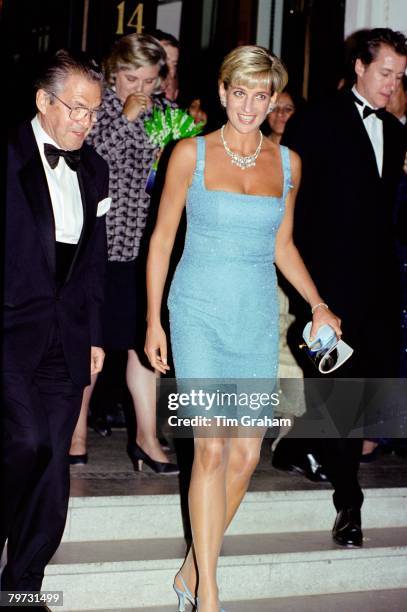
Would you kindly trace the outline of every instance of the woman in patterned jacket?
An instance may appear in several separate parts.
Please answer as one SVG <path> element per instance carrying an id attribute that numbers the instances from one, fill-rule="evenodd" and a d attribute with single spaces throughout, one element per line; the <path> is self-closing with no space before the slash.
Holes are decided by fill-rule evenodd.
<path id="1" fill-rule="evenodd" d="M 126 373 L 126 380 L 134 405 L 137 423 L 137 440 L 129 440 L 128 453 L 136 468 L 141 470 L 143 461 L 157 473 L 166 474 L 178 474 L 178 466 L 169 462 L 160 445 L 156 435 L 156 405 L 155 390 L 156 374 L 147 364 L 142 362 L 145 331 L 145 260 L 139 254 L 146 225 L 151 198 L 145 191 L 146 181 L 158 151 L 150 142 L 145 131 L 144 121 L 150 117 L 154 105 L 163 108 L 170 103 L 156 94 L 167 71 L 165 51 L 156 39 L 148 35 L 130 34 L 118 40 L 105 64 L 105 74 L 107 83 L 98 120 L 88 141 L 109 164 L 110 178 L 109 194 L 113 201 L 107 216 L 108 260 L 105 306 L 105 346 L 107 350 L 127 350 L 128 354 Z M 91 391 L 89 387 L 85 394 L 81 416 L 74 434 L 71 450 L 71 463 L 78 463 L 77 456 L 82 457 L 86 451 L 86 415 Z"/>

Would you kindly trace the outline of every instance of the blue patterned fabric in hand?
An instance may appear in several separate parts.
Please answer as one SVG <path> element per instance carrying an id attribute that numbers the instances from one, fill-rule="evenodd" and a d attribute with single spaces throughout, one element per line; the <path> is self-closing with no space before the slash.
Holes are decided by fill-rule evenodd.
<path id="1" fill-rule="evenodd" d="M 240 378 L 277 378 L 279 347 L 279 309 L 276 273 L 274 262 L 276 234 L 284 214 L 286 196 L 292 186 L 288 148 L 280 146 L 284 178 L 282 197 L 259 196 L 206 189 L 204 176 L 205 164 L 205 139 L 198 136 L 196 169 L 187 196 L 187 228 L 184 251 L 173 279 L 168 300 L 172 348 L 177 379 L 204 378 L 217 379 Z"/>

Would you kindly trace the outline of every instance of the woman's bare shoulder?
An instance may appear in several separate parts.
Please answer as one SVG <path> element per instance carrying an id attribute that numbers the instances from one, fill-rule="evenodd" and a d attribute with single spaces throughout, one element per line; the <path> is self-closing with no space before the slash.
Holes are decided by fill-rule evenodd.
<path id="1" fill-rule="evenodd" d="M 301 158 L 298 153 L 294 151 L 291 149 L 289 149 L 290 163 L 293 174 L 301 171 Z"/>
<path id="2" fill-rule="evenodd" d="M 197 144 L 195 138 L 186 138 L 179 141 L 175 146 L 171 155 L 171 164 L 176 165 L 183 169 L 188 170 L 195 167 L 196 163 L 197 155 Z"/>
<path id="3" fill-rule="evenodd" d="M 186 158 L 196 159 L 196 155 L 197 145 L 195 138 L 184 138 L 177 143 L 174 148 L 173 155 L 174 153 L 179 156 L 183 156 Z"/>

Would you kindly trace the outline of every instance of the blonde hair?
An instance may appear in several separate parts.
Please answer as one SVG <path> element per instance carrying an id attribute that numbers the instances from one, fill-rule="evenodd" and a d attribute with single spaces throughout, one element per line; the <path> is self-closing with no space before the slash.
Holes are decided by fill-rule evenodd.
<path id="1" fill-rule="evenodd" d="M 231 51 L 224 59 L 219 72 L 219 82 L 223 84 L 226 90 L 230 85 L 242 85 L 251 88 L 260 84 L 270 90 L 272 94 L 282 91 L 288 82 L 288 74 L 283 64 L 279 58 L 263 47 L 251 45 L 240 46 Z"/>
<path id="2" fill-rule="evenodd" d="M 136 69 L 146 66 L 159 66 L 159 76 L 165 78 L 167 73 L 166 54 L 165 50 L 153 36 L 140 34 L 129 34 L 119 39 L 115 44 L 110 54 L 104 63 L 104 69 L 106 81 L 110 85 L 114 85 L 116 72 L 125 69 Z M 158 79 L 157 85 L 158 87 L 160 79 Z"/>

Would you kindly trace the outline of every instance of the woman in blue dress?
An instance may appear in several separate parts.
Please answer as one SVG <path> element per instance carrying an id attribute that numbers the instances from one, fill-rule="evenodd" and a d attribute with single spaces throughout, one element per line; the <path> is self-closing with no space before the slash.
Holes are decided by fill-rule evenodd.
<path id="1" fill-rule="evenodd" d="M 152 366 L 164 374 L 168 372 L 166 336 L 160 321 L 161 304 L 171 254 L 179 222 L 185 205 L 187 213 L 187 230 L 184 251 L 173 279 L 169 297 L 171 340 L 177 379 L 275 379 L 278 365 L 279 327 L 278 297 L 275 265 L 310 305 L 313 317 L 313 335 L 322 324 L 330 324 L 339 337 L 340 321 L 324 303 L 306 269 L 292 238 L 294 202 L 300 179 L 300 159 L 295 153 L 262 137 L 259 128 L 288 79 L 281 61 L 265 49 L 255 46 L 242 46 L 231 52 L 224 60 L 219 74 L 219 96 L 228 118 L 222 129 L 200 138 L 183 140 L 177 144 L 170 159 L 156 226 L 151 239 L 147 266 L 148 324 L 145 350 Z M 262 436 L 205 435 L 198 429 L 194 433 L 194 460 L 189 493 L 189 509 L 194 542 L 173 584 L 179 598 L 179 611 L 183 610 L 187 601 L 199 607 L 199 612 L 220 612 L 216 575 L 218 559 L 224 534 L 243 498 L 259 458 Z"/>

